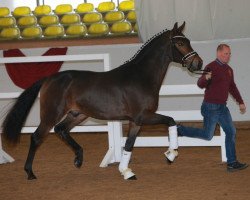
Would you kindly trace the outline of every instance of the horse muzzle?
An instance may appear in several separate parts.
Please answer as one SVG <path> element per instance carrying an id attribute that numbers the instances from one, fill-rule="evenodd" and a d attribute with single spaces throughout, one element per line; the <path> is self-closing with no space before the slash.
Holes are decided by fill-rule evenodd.
<path id="1" fill-rule="evenodd" d="M 201 70 L 203 65 L 203 61 L 199 56 L 197 53 L 192 59 L 188 59 L 184 61 L 183 62 L 183 66 L 186 67 L 187 67 L 187 68 L 190 72 L 197 71 Z"/>

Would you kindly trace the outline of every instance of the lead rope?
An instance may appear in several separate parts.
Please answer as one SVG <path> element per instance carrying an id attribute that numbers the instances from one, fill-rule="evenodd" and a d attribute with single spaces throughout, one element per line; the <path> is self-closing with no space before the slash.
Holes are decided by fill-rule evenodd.
<path id="1" fill-rule="evenodd" d="M 208 68 L 209 69 L 200 70 L 192 71 L 191 73 L 199 75 L 208 74 L 208 72 L 212 71 Z"/>

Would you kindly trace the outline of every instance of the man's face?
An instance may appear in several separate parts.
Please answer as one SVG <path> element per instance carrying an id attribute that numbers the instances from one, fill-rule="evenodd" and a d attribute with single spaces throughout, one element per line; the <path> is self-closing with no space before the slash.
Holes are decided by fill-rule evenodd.
<path id="1" fill-rule="evenodd" d="M 223 49 L 218 51 L 217 53 L 217 57 L 220 61 L 224 63 L 228 63 L 230 60 L 231 55 L 231 51 L 229 47 L 223 47 Z"/>

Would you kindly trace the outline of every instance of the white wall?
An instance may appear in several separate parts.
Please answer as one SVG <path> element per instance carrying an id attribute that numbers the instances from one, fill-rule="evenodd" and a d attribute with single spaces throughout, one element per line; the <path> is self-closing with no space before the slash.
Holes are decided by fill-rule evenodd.
<path id="1" fill-rule="evenodd" d="M 186 26 L 184 30 L 184 34 L 193 41 L 202 41 L 209 40 L 226 39 L 249 38 L 250 34 L 250 29 L 249 22 L 250 14 L 249 10 L 250 4 L 250 0 L 201 0 L 149 0 L 135 0 L 135 7 L 137 18 L 137 23 L 140 31 L 141 38 L 145 41 L 155 34 L 166 28 L 171 29 L 175 22 L 179 22 L 179 25 L 186 21 Z"/>
<path id="2" fill-rule="evenodd" d="M 250 58 L 250 39 L 242 39 L 240 40 L 225 41 L 232 47 L 232 58 L 230 64 L 234 70 L 236 84 L 237 84 L 247 107 L 250 106 L 250 93 L 248 88 L 250 84 L 249 78 L 250 76 L 250 67 L 247 60 Z M 142 44 L 130 44 L 128 45 L 115 45 L 93 46 L 73 47 L 69 47 L 67 54 L 80 54 L 103 53 L 110 53 L 110 58 L 111 68 L 117 67 L 133 56 Z M 160 99 L 160 109 L 169 110 L 179 110 L 200 109 L 200 106 L 203 99 L 201 96 L 194 97 L 190 97 L 165 97 Z M 165 84 L 195 84 L 199 75 L 192 75 L 189 73 L 179 65 L 174 63 L 170 65 L 164 81 Z M 204 66 L 215 58 L 215 50 L 220 41 L 211 41 L 207 42 L 198 42 L 192 43 L 193 48 L 200 54 L 204 62 Z M 72 63 L 68 62 L 64 63 L 61 70 L 74 69 L 101 71 L 103 70 L 103 63 L 99 62 L 92 62 L 86 63 L 76 62 Z M 21 91 L 21 89 L 14 85 L 10 79 L 5 69 L 4 65 L 0 65 L 0 92 L 8 92 Z M 228 105 L 231 111 L 234 121 L 250 121 L 250 113 L 249 111 L 243 115 L 239 113 L 238 105 L 234 102 L 233 98 L 229 98 Z M 39 122 L 39 113 L 38 102 L 37 102 L 27 121 L 27 125 L 37 125 Z M 36 49 L 22 49 L 25 55 L 34 56 L 43 54 L 48 48 L 38 48 Z M 11 102 L 1 100 L 0 102 L 1 120 Z M 1 50 L 0 55 L 2 58 L 2 52 Z"/>

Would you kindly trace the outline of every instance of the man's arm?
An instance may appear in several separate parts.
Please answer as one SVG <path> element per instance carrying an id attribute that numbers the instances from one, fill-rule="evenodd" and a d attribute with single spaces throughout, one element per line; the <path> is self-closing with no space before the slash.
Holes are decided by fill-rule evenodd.
<path id="1" fill-rule="evenodd" d="M 234 79 L 233 70 L 232 71 L 232 80 L 230 85 L 229 92 L 235 99 L 239 104 L 239 108 L 241 112 L 241 113 L 245 113 L 246 111 L 246 107 L 239 91 L 235 83 Z"/>
<path id="2" fill-rule="evenodd" d="M 201 89 L 208 87 L 212 77 L 212 72 L 204 72 L 200 78 L 198 79 L 197 83 L 198 87 L 203 88 Z M 207 71 L 211 71 L 207 69 L 209 69 L 207 65 L 204 70 Z"/>

